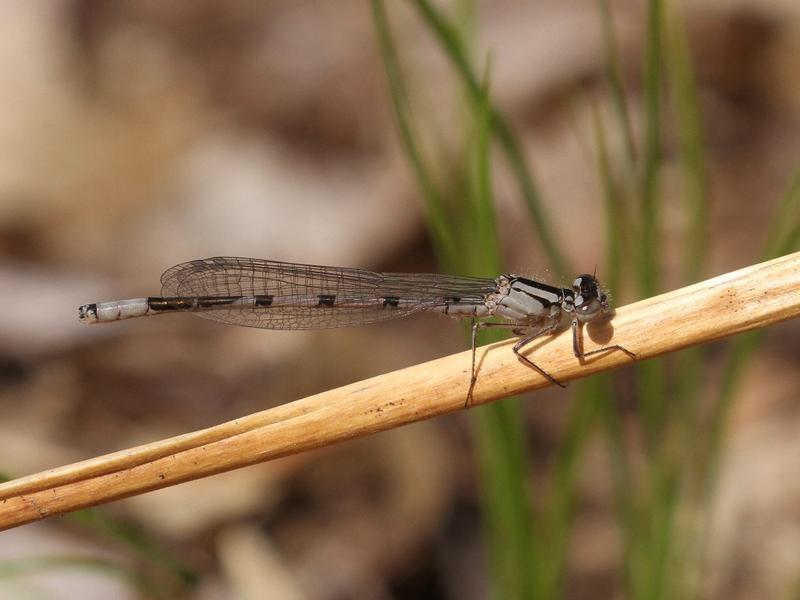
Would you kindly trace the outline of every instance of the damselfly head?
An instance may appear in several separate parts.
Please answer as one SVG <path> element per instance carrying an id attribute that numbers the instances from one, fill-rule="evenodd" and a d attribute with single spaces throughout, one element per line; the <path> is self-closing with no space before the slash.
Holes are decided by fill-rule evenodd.
<path id="1" fill-rule="evenodd" d="M 606 313 L 610 308 L 607 295 L 594 275 L 584 274 L 577 277 L 572 284 L 573 291 L 575 295 L 574 299 L 573 310 L 576 318 L 582 322 L 588 322 L 592 321 Z"/>

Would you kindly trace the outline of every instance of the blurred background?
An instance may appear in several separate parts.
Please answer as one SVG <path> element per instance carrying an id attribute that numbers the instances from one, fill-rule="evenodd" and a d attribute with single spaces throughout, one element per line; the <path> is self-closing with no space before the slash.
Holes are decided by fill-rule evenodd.
<path id="1" fill-rule="evenodd" d="M 695 0 L 680 14 L 645 0 L 453 2 L 262 1 L 36 0 L 0 3 L 0 469 L 15 477 L 207 426 L 468 347 L 457 323 L 434 315 L 332 332 L 274 332 L 228 327 L 183 315 L 89 327 L 77 323 L 78 304 L 159 294 L 159 274 L 175 263 L 221 254 L 394 271 L 458 271 L 492 275 L 490 265 L 566 285 L 576 272 L 599 271 L 618 305 L 798 249 L 800 137 L 800 5 L 794 0 Z M 788 598 L 800 595 L 800 327 L 791 321 L 737 344 L 726 342 L 586 383 L 407 427 L 0 533 L 0 596 L 10 598 L 536 598 Z M 503 115 L 509 139 L 499 135 L 490 104 Z M 497 465 L 509 465 L 510 481 L 498 481 Z"/>

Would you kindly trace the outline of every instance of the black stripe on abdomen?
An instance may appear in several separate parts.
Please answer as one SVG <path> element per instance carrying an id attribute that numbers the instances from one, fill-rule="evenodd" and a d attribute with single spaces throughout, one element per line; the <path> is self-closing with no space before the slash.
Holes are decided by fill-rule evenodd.
<path id="1" fill-rule="evenodd" d="M 254 304 L 257 307 L 267 307 L 272 305 L 274 297 L 271 295 L 255 295 L 255 299 Z"/>
<path id="2" fill-rule="evenodd" d="M 147 300 L 147 304 L 150 309 L 154 311 L 175 311 L 190 310 L 193 306 L 192 302 L 181 298 L 148 297 Z"/>
<path id="3" fill-rule="evenodd" d="M 211 296 L 207 297 L 197 297 L 197 308 L 210 308 L 232 304 L 242 298 L 239 296 L 230 296 L 226 297 L 220 296 Z"/>
<path id="4" fill-rule="evenodd" d="M 321 294 L 317 296 L 319 299 L 318 306 L 323 307 L 334 307 L 336 299 L 336 295 L 325 294 Z"/>
<path id="5" fill-rule="evenodd" d="M 383 307 L 389 307 L 396 308 L 399 306 L 400 298 L 397 296 L 382 296 L 383 302 Z"/>

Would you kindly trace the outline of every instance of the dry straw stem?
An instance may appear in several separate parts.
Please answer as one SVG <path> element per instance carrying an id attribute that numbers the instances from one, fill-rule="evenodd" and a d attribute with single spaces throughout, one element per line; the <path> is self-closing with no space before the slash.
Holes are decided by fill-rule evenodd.
<path id="1" fill-rule="evenodd" d="M 200 431 L 182 435 L 14 480 L 0 486 L 0 530 L 56 515 L 326 445 L 462 409 L 469 382 L 471 353 L 467 351 L 362 381 Z M 800 252 L 724 275 L 618 309 L 612 320 L 584 332 L 584 350 L 617 342 L 636 353 L 641 360 L 796 317 L 800 312 Z M 473 406 L 550 385 L 544 378 L 518 361 L 511 351 L 512 340 L 481 347 L 478 351 L 479 373 Z M 573 355 L 569 330 L 533 344 L 537 363 L 560 380 L 569 380 L 631 364 L 632 358 L 615 350 L 580 362 Z"/>

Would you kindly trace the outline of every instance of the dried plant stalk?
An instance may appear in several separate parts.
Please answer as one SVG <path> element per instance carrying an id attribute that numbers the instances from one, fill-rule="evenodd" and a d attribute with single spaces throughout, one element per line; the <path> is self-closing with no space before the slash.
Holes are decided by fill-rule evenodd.
<path id="1" fill-rule="evenodd" d="M 464 352 L 362 381 L 200 431 L 178 436 L 14 480 L 0 486 L 0 530 L 56 515 L 345 440 L 462 409 L 469 384 L 471 352 Z M 584 334 L 585 351 L 614 342 L 634 351 L 641 360 L 793 318 L 800 314 L 800 252 L 727 274 L 618 309 L 612 321 L 589 328 Z M 511 340 L 478 348 L 479 371 L 473 406 L 551 385 L 542 376 L 520 363 L 511 351 Z M 533 344 L 537 364 L 563 382 L 632 363 L 631 357 L 617 350 L 579 362 L 573 355 L 569 330 Z"/>

